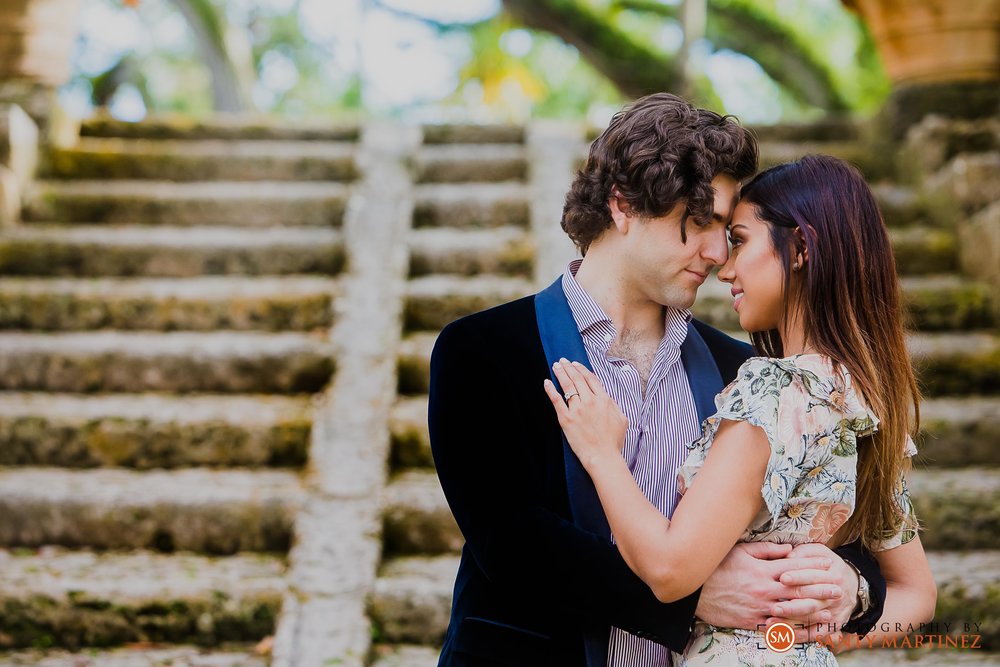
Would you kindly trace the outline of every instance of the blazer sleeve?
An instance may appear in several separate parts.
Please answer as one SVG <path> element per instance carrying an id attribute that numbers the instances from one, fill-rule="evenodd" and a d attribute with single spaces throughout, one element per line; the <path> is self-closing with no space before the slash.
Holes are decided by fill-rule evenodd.
<path id="1" fill-rule="evenodd" d="M 883 613 L 887 587 L 886 581 L 882 575 L 877 561 L 873 554 L 863 547 L 860 540 L 840 547 L 833 550 L 843 559 L 856 567 L 860 573 L 869 583 L 871 602 L 870 608 L 864 615 L 845 624 L 842 629 L 845 633 L 852 633 L 863 637 L 874 628 Z"/>
<path id="2" fill-rule="evenodd" d="M 543 409 L 552 410 L 539 377 L 535 389 L 531 378 L 514 379 L 512 375 L 530 367 L 504 364 L 504 354 L 487 353 L 481 330 L 461 320 L 446 327 L 436 342 L 431 359 L 429 422 L 432 451 L 444 493 L 475 561 L 492 584 L 525 596 L 525 605 L 537 605 L 574 618 L 583 628 L 615 626 L 683 652 L 692 626 L 699 593 L 670 604 L 659 603 L 646 584 L 630 570 L 612 541 L 580 529 L 552 509 L 558 501 L 546 496 L 546 476 L 565 474 L 562 465 L 542 465 L 538 456 L 558 438 L 558 424 Z M 519 395 L 537 391 L 539 397 Z"/>

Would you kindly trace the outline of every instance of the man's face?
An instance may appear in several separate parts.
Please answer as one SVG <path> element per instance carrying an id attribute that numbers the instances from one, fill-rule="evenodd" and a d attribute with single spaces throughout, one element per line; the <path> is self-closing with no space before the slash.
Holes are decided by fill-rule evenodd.
<path id="1" fill-rule="evenodd" d="M 627 280 L 634 288 L 636 297 L 674 308 L 690 308 L 695 300 L 698 288 L 704 283 L 712 269 L 725 263 L 728 257 L 728 245 L 726 229 L 738 200 L 739 184 L 732 176 L 720 174 L 711 181 L 715 192 L 712 221 L 704 227 L 689 219 L 686 226 L 687 243 L 681 241 L 680 223 L 684 208 L 683 202 L 663 216 L 640 220 L 633 218 L 625 238 Z"/>

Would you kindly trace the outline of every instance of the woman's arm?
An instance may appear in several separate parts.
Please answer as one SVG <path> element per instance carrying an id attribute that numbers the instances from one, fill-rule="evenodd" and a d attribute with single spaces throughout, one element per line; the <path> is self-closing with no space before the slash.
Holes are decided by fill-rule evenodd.
<path id="1" fill-rule="evenodd" d="M 617 545 L 625 560 L 662 602 L 679 599 L 698 589 L 719 565 L 763 506 L 760 490 L 771 450 L 763 429 L 743 422 L 726 421 L 720 426 L 695 484 L 684 494 L 670 522 L 647 500 L 635 482 L 620 453 L 627 422 L 596 377 L 581 366 L 562 364 L 555 368 L 557 378 L 567 393 L 578 392 L 567 404 L 550 383 L 546 387 L 569 443 L 593 479 Z"/>
<path id="2" fill-rule="evenodd" d="M 883 613 L 874 629 L 860 641 L 836 642 L 833 647 L 838 651 L 859 647 L 883 647 L 883 641 L 911 634 L 908 629 L 930 621 L 934 615 L 937 597 L 937 588 L 921 543 L 918 537 L 901 546 L 874 554 L 887 583 L 887 590 Z"/>

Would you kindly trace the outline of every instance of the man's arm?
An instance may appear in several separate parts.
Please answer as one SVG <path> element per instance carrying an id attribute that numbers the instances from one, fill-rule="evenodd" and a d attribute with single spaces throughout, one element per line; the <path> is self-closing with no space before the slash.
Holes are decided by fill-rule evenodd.
<path id="1" fill-rule="evenodd" d="M 813 641 L 843 627 L 854 612 L 858 602 L 858 576 L 843 556 L 861 561 L 872 557 L 867 551 L 863 552 L 853 544 L 832 550 L 821 544 L 806 544 L 792 549 L 791 545 L 751 543 L 737 545 L 704 585 L 697 610 L 697 617 L 719 627 L 761 629 L 777 621 L 784 621 L 796 628 L 796 641 Z M 847 626 L 846 632 L 855 632 L 854 627 L 868 621 L 884 603 L 884 587 L 877 600 L 873 597 L 871 609 Z M 819 561 L 826 561 L 826 566 L 818 566 Z M 876 569 L 872 577 L 880 577 Z"/>
<path id="2" fill-rule="evenodd" d="M 495 357 L 468 323 L 461 321 L 444 329 L 432 353 L 429 418 L 432 451 L 445 495 L 477 564 L 495 585 L 525 594 L 525 605 L 544 604 L 579 618 L 584 625 L 613 625 L 683 651 L 697 602 L 697 593 L 673 604 L 660 604 L 647 586 L 629 569 L 611 541 L 582 530 L 549 509 L 554 500 L 546 497 L 546 475 L 563 474 L 562 466 L 542 466 L 547 438 L 558 438 L 555 420 L 539 377 L 536 386 L 529 380 L 512 381 L 510 369 Z"/>

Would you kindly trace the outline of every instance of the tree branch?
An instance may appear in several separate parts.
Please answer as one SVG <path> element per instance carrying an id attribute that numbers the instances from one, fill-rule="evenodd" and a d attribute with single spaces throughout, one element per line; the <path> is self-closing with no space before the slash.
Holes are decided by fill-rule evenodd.
<path id="1" fill-rule="evenodd" d="M 442 33 L 470 29 L 486 23 L 492 19 L 492 17 L 476 21 L 468 22 L 447 22 L 439 21 L 417 13 L 389 5 L 381 0 L 369 0 L 371 6 L 391 13 L 399 17 L 420 22 Z"/>
<path id="2" fill-rule="evenodd" d="M 675 72 L 674 59 L 634 40 L 628 33 L 616 28 L 610 14 L 602 13 L 575 0 L 503 0 L 504 7 L 517 20 L 527 27 L 554 34 L 576 48 L 587 61 L 605 76 L 626 96 L 637 97 L 653 92 L 676 89 L 679 82 Z"/>
<path id="3" fill-rule="evenodd" d="M 796 98 L 811 105 L 833 111 L 844 111 L 849 107 L 837 87 L 827 66 L 813 55 L 789 28 L 766 14 L 747 5 L 731 2 L 721 3 L 716 0 L 710 0 L 706 38 L 718 48 L 731 50 L 742 53 L 755 60 L 770 77 Z M 619 0 L 613 5 L 618 8 L 650 13 L 677 20 L 679 8 L 650 0 Z"/>

